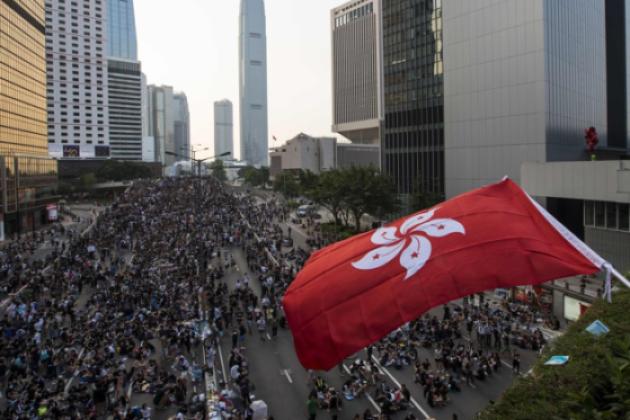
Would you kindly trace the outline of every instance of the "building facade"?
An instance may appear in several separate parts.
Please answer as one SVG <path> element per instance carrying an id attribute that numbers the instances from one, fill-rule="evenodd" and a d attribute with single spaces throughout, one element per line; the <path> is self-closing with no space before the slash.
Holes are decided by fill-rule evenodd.
<path id="1" fill-rule="evenodd" d="M 336 146 L 336 163 L 335 167 L 339 169 L 349 168 L 353 166 L 360 166 L 367 167 L 371 166 L 378 167 L 380 160 L 380 148 L 378 145 L 368 144 L 342 143 L 338 142 Z"/>
<path id="2" fill-rule="evenodd" d="M 142 160 L 142 144 L 143 140 L 142 127 L 142 79 L 141 64 L 137 59 L 137 44 L 133 0 L 107 0 L 107 48 L 108 70 L 108 95 L 111 157 L 120 160 Z"/>
<path id="3" fill-rule="evenodd" d="M 367 144 L 380 144 L 380 127 L 382 119 L 383 104 L 382 55 L 381 0 L 353 0 L 331 10 L 333 105 L 333 122 L 332 131 L 342 135 L 354 143 Z"/>
<path id="4" fill-rule="evenodd" d="M 630 271 L 630 160 L 614 160 L 613 161 L 545 162 L 530 162 L 522 164 L 521 173 L 521 181 L 525 189 L 533 196 L 546 202 L 548 210 L 591 248 L 621 272 L 626 273 Z M 543 287 L 543 301 L 549 305 L 551 311 L 561 320 L 572 321 L 576 320 L 580 313 L 571 309 L 578 305 L 587 307 L 604 292 L 604 276 L 594 277 L 583 276 L 574 278 L 562 279 L 547 283 Z"/>
<path id="5" fill-rule="evenodd" d="M 439 196 L 444 193 L 444 70 L 442 44 L 442 0 L 390 0 L 382 3 L 383 34 L 384 102 L 384 121 L 381 133 L 382 171 L 392 178 L 404 204 L 411 195 L 418 192 L 428 192 Z"/>
<path id="6" fill-rule="evenodd" d="M 142 105 L 141 72 L 140 63 L 138 62 L 108 59 L 108 96 L 110 131 L 110 142 L 111 158 L 121 160 L 142 160 Z"/>
<path id="7" fill-rule="evenodd" d="M 107 20 L 107 56 L 125 60 L 134 61 L 138 61 L 137 48 L 137 41 L 133 0 L 107 0 L 108 9 Z"/>
<path id="8" fill-rule="evenodd" d="M 608 147 L 608 124 L 611 113 L 607 113 L 607 90 L 623 88 L 626 83 L 607 85 L 607 53 L 611 62 L 615 53 L 607 43 L 606 9 L 612 2 L 581 0 L 566 2 L 539 0 L 524 2 L 501 0 L 488 5 L 464 0 L 443 1 L 444 36 L 445 92 L 446 195 L 450 197 L 479 186 L 497 181 L 506 175 L 518 181 L 522 162 L 567 161 L 585 159 L 584 128 L 595 126 L 600 135 L 600 147 Z M 623 47 L 618 61 L 625 62 L 627 58 Z M 625 134 L 616 135 L 625 140 Z"/>
<path id="9" fill-rule="evenodd" d="M 219 156 L 229 151 L 230 155 L 222 159 L 234 159 L 233 134 L 233 107 L 231 101 L 225 99 L 214 103 L 214 155 Z"/>
<path id="10" fill-rule="evenodd" d="M 176 161 L 176 156 L 174 133 L 174 111 L 173 88 L 169 86 L 161 86 L 149 85 L 147 88 L 147 104 L 150 124 L 149 127 L 149 136 L 154 138 L 154 162 L 160 162 L 168 167 Z"/>
<path id="11" fill-rule="evenodd" d="M 47 125 L 47 115 L 46 42 L 45 38 L 46 26 L 44 1 L 0 0 L 0 92 L 0 198 L 2 206 L 0 210 L 0 241 L 13 234 L 35 229 L 49 220 L 47 208 L 56 202 L 55 192 L 57 180 L 57 161 L 48 158 Z"/>
<path id="12" fill-rule="evenodd" d="M 336 158 L 336 139 L 331 137 L 323 137 L 317 138 L 301 133 L 292 139 L 288 140 L 285 145 L 275 148 L 270 154 L 271 164 L 270 171 L 270 175 L 274 176 L 285 170 L 300 170 L 309 171 L 316 174 L 335 168 Z"/>
<path id="13" fill-rule="evenodd" d="M 268 166 L 268 115 L 267 92 L 267 62 L 266 39 L 266 20 L 263 0 L 241 0 L 240 11 L 239 60 L 240 120 L 240 158 L 255 166 Z"/>
<path id="14" fill-rule="evenodd" d="M 57 158 L 85 158 L 106 157 L 110 156 L 109 137 L 108 72 L 106 50 L 107 5 L 105 0 L 80 0 L 69 2 L 62 0 L 46 0 L 46 41 L 48 120 L 48 148 L 51 156 Z"/>
<path id="15" fill-rule="evenodd" d="M 190 117 L 187 96 L 183 93 L 178 93 L 173 95 L 174 116 L 173 119 L 174 126 L 173 130 L 175 151 L 179 156 L 175 157 L 177 161 L 190 159 Z"/>

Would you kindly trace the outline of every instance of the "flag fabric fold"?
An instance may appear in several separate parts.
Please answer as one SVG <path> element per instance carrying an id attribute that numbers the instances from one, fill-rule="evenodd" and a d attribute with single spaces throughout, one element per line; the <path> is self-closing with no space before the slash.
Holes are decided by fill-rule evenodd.
<path id="1" fill-rule="evenodd" d="M 405 323 L 415 319 L 434 307 L 464 296 L 494 288 L 533 285 L 568 276 L 597 273 L 605 262 L 540 207 L 516 184 L 507 179 L 502 182 L 478 189 L 454 198 L 433 208 L 398 220 L 382 228 L 347 239 L 314 253 L 288 289 L 283 299 L 283 304 L 299 360 L 306 369 L 329 370 L 342 360 L 381 338 Z"/>

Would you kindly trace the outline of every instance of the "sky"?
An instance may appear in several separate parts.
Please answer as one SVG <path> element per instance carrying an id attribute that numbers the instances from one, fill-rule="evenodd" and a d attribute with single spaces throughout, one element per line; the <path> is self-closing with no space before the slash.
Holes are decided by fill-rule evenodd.
<path id="1" fill-rule="evenodd" d="M 213 101 L 228 98 L 234 104 L 234 154 L 239 155 L 238 53 L 239 7 L 240 0 L 135 0 L 135 8 L 139 58 L 149 84 L 168 85 L 187 94 L 191 117 L 191 144 L 198 149 L 209 147 L 210 151 L 197 155 L 205 157 L 213 155 Z M 330 10 L 345 0 L 265 0 L 267 24 L 268 73 L 269 147 L 275 146 L 271 136 L 277 136 L 277 146 L 301 132 L 316 136 L 331 135 L 332 113 Z"/>

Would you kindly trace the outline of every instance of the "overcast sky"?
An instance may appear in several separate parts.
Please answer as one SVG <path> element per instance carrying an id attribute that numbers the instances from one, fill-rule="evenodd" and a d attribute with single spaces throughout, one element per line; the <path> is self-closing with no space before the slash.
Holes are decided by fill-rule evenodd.
<path id="1" fill-rule="evenodd" d="M 188 98 L 191 115 L 191 145 L 200 143 L 207 147 L 213 148 L 213 101 L 228 98 L 234 105 L 234 126 L 235 154 L 239 155 L 238 52 L 238 30 L 239 0 L 135 0 L 135 7 L 139 54 L 148 83 L 170 85 L 177 91 L 184 91 Z M 329 12 L 344 0 L 265 0 L 267 23 L 269 125 L 269 136 L 275 135 L 281 143 L 300 132 L 312 135 L 330 135 L 331 119 L 331 65 Z"/>

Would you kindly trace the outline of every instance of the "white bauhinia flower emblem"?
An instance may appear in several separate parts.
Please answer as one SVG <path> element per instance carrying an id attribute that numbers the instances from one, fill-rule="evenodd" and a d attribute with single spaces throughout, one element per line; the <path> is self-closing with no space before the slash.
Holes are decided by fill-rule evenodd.
<path id="1" fill-rule="evenodd" d="M 455 233 L 466 234 L 465 229 L 462 224 L 452 219 L 437 219 L 431 220 L 438 209 L 434 209 L 425 213 L 414 215 L 405 220 L 398 230 L 396 227 L 383 227 L 375 231 L 371 238 L 372 243 L 381 246 L 369 252 L 358 261 L 352 263 L 353 267 L 362 270 L 371 270 L 382 267 L 393 260 L 400 254 L 400 265 L 407 270 L 405 281 L 417 273 L 424 266 L 431 256 L 432 250 L 432 245 L 428 238 L 422 235 L 439 238 Z"/>

